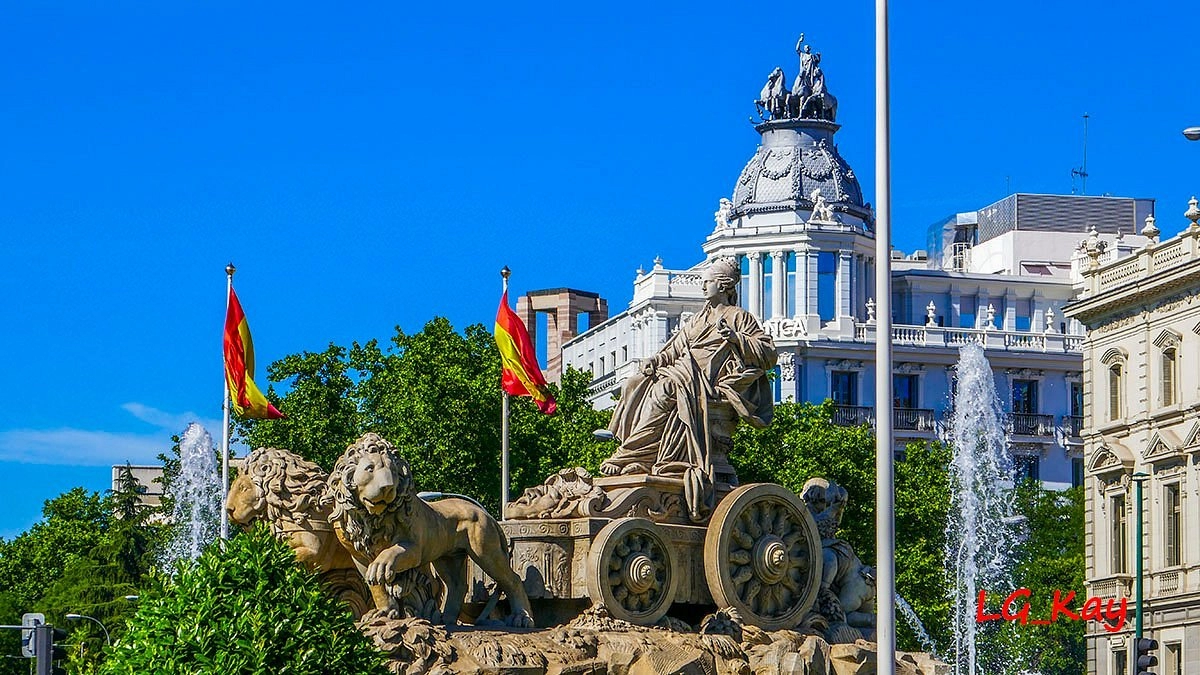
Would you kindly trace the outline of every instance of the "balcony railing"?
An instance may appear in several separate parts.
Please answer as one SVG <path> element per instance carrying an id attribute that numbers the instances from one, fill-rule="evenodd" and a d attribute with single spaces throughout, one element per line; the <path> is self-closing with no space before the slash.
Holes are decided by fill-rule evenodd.
<path id="1" fill-rule="evenodd" d="M 1062 426 L 1065 432 L 1069 437 L 1076 438 L 1080 437 L 1083 426 L 1083 416 L 1067 415 L 1062 417 Z"/>
<path id="2" fill-rule="evenodd" d="M 935 424 L 934 411 L 930 409 L 906 408 L 894 408 L 893 415 L 893 427 L 897 430 L 928 431 L 933 431 Z"/>
<path id="3" fill-rule="evenodd" d="M 1037 436 L 1054 436 L 1054 419 L 1053 415 L 1014 413 L 1011 415 L 1012 433 L 1016 435 Z"/>
<path id="4" fill-rule="evenodd" d="M 834 424 L 841 426 L 857 426 L 865 424 L 871 424 L 873 421 L 873 408 L 864 406 L 838 405 L 834 405 L 832 419 Z"/>

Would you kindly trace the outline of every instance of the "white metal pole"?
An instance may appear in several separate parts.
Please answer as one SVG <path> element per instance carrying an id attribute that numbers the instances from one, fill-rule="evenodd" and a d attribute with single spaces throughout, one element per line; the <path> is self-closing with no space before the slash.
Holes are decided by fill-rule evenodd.
<path id="1" fill-rule="evenodd" d="M 502 391 L 502 447 L 500 520 L 505 520 L 505 512 L 509 499 L 510 466 L 509 425 L 509 393 Z M 508 280 L 511 272 L 506 265 L 501 271 L 503 282 L 504 302 L 507 303 Z"/>
<path id="2" fill-rule="evenodd" d="M 228 493 L 229 479 L 230 394 L 225 370 L 227 366 L 224 355 L 224 349 L 222 345 L 223 381 L 223 397 L 222 401 L 223 415 L 222 442 L 221 450 L 222 464 L 222 503 Z M 223 505 L 220 509 L 220 540 L 227 540 L 229 536 L 229 525 L 228 514 Z M 227 296 L 226 317 L 228 317 L 229 305 L 232 292 L 232 279 L 236 268 L 230 263 L 226 266 L 227 278 Z"/>
<path id="3" fill-rule="evenodd" d="M 877 305 L 876 364 L 876 513 L 877 635 L 878 673 L 889 673 L 894 671 L 896 642 L 895 599 L 895 572 L 894 469 L 892 351 L 891 276 L 890 129 L 888 35 L 888 0 L 876 0 L 876 178 L 877 182 L 876 247 L 876 301 Z"/>

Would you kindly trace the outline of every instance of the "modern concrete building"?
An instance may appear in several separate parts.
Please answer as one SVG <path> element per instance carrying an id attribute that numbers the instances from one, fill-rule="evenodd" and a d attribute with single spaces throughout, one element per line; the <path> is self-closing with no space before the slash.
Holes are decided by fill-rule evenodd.
<path id="1" fill-rule="evenodd" d="M 147 506 L 158 508 L 162 504 L 163 488 L 162 480 L 165 468 L 161 465 L 135 465 L 129 467 L 133 476 L 137 481 L 140 487 L 139 493 L 141 503 Z M 112 470 L 112 490 L 117 491 L 120 487 L 120 475 L 127 465 L 113 465 Z"/>
<path id="2" fill-rule="evenodd" d="M 1066 308 L 1066 314 L 1084 323 L 1088 330 L 1084 345 L 1084 408 L 1086 560 L 1088 595 L 1106 598 L 1133 598 L 1137 555 L 1144 565 L 1145 634 L 1160 641 L 1158 675 L 1200 674 L 1200 536 L 1186 534 L 1200 524 L 1200 352 L 1200 210 L 1194 197 L 1186 214 L 1191 224 L 1178 236 L 1159 243 L 1152 218 L 1143 231 L 1151 239 L 1133 255 L 1107 264 L 1100 261 L 1096 243 L 1089 240 L 1081 298 Z M 1132 623 L 1112 634 L 1093 622 L 1088 624 L 1088 673 L 1126 675 L 1132 657 Z M 1133 482 L 1135 473 L 1144 474 L 1144 504 L 1139 514 Z M 1145 528 L 1141 542 L 1134 540 L 1139 517 Z"/>
<path id="3" fill-rule="evenodd" d="M 654 354 L 681 322 L 702 307 L 698 274 L 708 258 L 734 255 L 741 266 L 740 302 L 761 320 L 781 352 L 775 385 L 776 400 L 820 401 L 834 399 L 838 423 L 855 424 L 874 421 L 875 255 L 873 211 L 865 201 L 853 170 L 837 149 L 835 114 L 770 116 L 755 127 L 762 141 L 734 182 L 731 199 L 721 199 L 714 226 L 694 228 L 704 258 L 681 269 L 667 269 L 661 260 L 636 276 L 627 309 L 562 343 L 562 365 L 593 372 L 593 405 L 609 408 L 623 380 L 637 368 L 637 360 Z M 935 437 L 949 407 L 959 346 L 972 341 L 984 344 L 1011 420 L 1019 471 L 1055 487 L 1069 487 L 1082 481 L 1082 327 L 1063 315 L 1062 307 L 1074 297 L 1084 256 L 1081 246 L 1091 229 L 1105 260 L 1129 253 L 1145 240 L 1135 233 L 1140 220 L 1153 211 L 1153 201 L 1106 197 L 1015 194 L 976 211 L 962 212 L 929 227 L 929 249 L 906 256 L 893 251 L 893 315 L 895 430 L 898 444 Z"/>

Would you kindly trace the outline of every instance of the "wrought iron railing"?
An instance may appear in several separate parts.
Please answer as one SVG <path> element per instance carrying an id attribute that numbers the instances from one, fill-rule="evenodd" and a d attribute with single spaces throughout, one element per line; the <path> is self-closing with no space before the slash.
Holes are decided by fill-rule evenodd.
<path id="1" fill-rule="evenodd" d="M 1054 436 L 1054 419 L 1053 415 L 1019 413 L 1013 413 L 1010 418 L 1012 426 L 1012 433 L 1016 435 L 1039 436 Z"/>
<path id="2" fill-rule="evenodd" d="M 1069 437 L 1076 438 L 1080 437 L 1083 426 L 1083 416 L 1071 415 L 1066 415 L 1062 417 L 1062 426 L 1065 432 Z"/>
<path id="3" fill-rule="evenodd" d="M 893 427 L 897 430 L 934 431 L 935 422 L 934 411 L 930 409 L 908 408 L 895 408 L 893 412 Z"/>
<path id="4" fill-rule="evenodd" d="M 863 406 L 841 405 L 834 405 L 832 419 L 834 424 L 841 426 L 856 426 L 873 423 L 874 409 L 871 407 Z"/>

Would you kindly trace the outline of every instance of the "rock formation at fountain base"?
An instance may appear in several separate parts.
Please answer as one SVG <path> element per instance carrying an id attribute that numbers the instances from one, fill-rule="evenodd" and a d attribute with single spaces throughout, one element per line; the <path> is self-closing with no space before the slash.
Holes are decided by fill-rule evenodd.
<path id="1" fill-rule="evenodd" d="M 593 608 L 568 624 L 548 629 L 519 631 L 462 626 L 447 629 L 416 618 L 390 619 L 378 613 L 367 614 L 358 625 L 390 657 L 390 671 L 398 675 L 667 675 L 873 675 L 877 672 L 875 644 L 861 640 L 851 644 L 828 644 L 822 637 L 793 630 L 766 631 L 750 626 L 741 626 L 718 613 L 707 618 L 697 632 L 682 622 L 668 618 L 655 627 L 644 627 L 611 618 L 603 608 Z M 948 666 L 923 653 L 903 653 L 894 670 L 899 675 L 944 675 L 950 672 Z"/>

